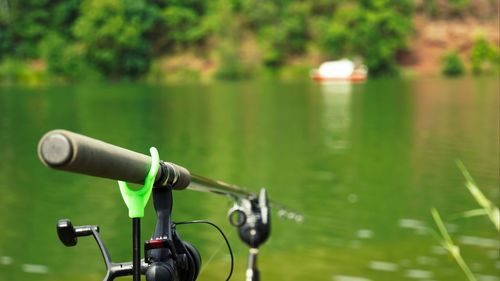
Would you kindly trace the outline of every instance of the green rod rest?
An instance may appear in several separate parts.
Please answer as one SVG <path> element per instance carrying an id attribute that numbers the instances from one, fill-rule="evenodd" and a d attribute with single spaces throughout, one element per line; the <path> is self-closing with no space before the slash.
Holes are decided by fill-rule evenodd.
<path id="1" fill-rule="evenodd" d="M 144 209 L 149 199 L 156 176 L 158 172 L 159 167 L 160 163 L 158 151 L 155 147 L 151 147 L 150 150 L 152 161 L 150 169 L 145 179 L 145 182 L 143 187 L 139 189 L 132 189 L 128 187 L 127 183 L 122 181 L 118 181 L 119 186 L 121 194 L 128 208 L 130 218 L 142 218 L 144 215 Z"/>

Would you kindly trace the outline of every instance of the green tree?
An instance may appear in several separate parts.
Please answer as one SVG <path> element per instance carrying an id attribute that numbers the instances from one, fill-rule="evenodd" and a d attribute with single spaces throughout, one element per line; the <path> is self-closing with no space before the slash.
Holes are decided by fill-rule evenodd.
<path id="1" fill-rule="evenodd" d="M 152 6 L 148 6 L 145 1 L 137 0 L 86 0 L 82 3 L 81 10 L 81 14 L 74 26 L 74 33 L 77 39 L 81 41 L 84 45 L 84 51 L 85 55 L 94 66 L 107 76 L 112 77 L 119 77 L 124 76 L 135 77 L 147 71 L 150 63 L 150 41 L 147 40 L 146 35 L 156 20 L 158 14 Z"/>
<path id="2" fill-rule="evenodd" d="M 398 64 L 395 58 L 398 52 L 405 50 L 407 47 L 407 41 L 412 29 L 411 13 L 412 9 L 411 2 L 407 1 L 385 0 L 372 1 L 364 0 L 356 3 L 346 3 L 342 5 L 335 11 L 330 23 L 324 32 L 323 36 L 322 45 L 326 53 L 335 58 L 339 58 L 345 56 L 361 56 L 368 67 L 371 73 L 377 74 L 386 73 L 396 73 Z"/>
<path id="3" fill-rule="evenodd" d="M 9 1 L 8 11 L 0 19 L 0 51 L 12 57 L 25 58 L 34 58 L 38 57 L 38 51 L 37 46 L 48 32 L 56 32 L 66 36 L 70 36 L 70 27 L 77 16 L 79 0 L 21 0 L 17 1 Z"/>
<path id="4" fill-rule="evenodd" d="M 236 80 L 248 77 L 249 70 L 241 62 L 241 47 L 240 43 L 241 37 L 241 22 L 236 16 L 235 7 L 227 5 L 226 1 L 222 0 L 217 2 L 213 8 L 218 11 L 216 18 L 212 19 L 218 24 L 214 24 L 215 37 L 217 42 L 216 47 L 219 64 L 219 66 L 216 72 L 216 77 L 220 79 L 231 80 Z"/>
<path id="5" fill-rule="evenodd" d="M 472 50 L 470 56 L 470 61 L 472 68 L 472 72 L 475 74 L 480 74 L 485 72 L 489 72 L 498 71 L 500 61 L 499 60 L 499 49 L 494 46 L 494 45 L 489 43 L 483 36 L 477 38 L 474 42 Z"/>
<path id="6" fill-rule="evenodd" d="M 457 51 L 453 50 L 449 52 L 443 57 L 443 62 L 442 73 L 446 76 L 454 77 L 455 76 L 459 76 L 463 75 L 465 71 L 465 67 Z"/>
<path id="7" fill-rule="evenodd" d="M 153 44 L 153 55 L 161 55 L 168 51 L 176 51 L 186 47 L 202 46 L 205 40 L 213 30 L 210 22 L 211 14 L 218 12 L 210 9 L 213 5 L 213 1 L 181 0 L 160 0 L 152 3 L 148 2 L 155 14 L 155 21 L 151 30 L 148 31 L 147 37 Z"/>
<path id="8" fill-rule="evenodd" d="M 47 65 L 49 72 L 54 75 L 79 81 L 84 80 L 95 80 L 100 78 L 101 76 L 98 72 L 89 65 L 85 59 L 83 51 L 83 45 L 80 43 L 71 43 L 62 36 L 56 33 L 48 33 L 39 45 L 39 51 L 41 58 L 43 58 Z"/>
<path id="9" fill-rule="evenodd" d="M 203 1 L 175 1 L 177 2 L 167 6 L 162 11 L 162 19 L 165 24 L 166 29 L 165 32 L 171 40 L 178 44 L 185 45 L 200 42 L 208 34 L 209 30 L 205 24 L 203 24 L 204 17 L 206 13 L 207 7 L 202 3 L 206 3 Z"/>
<path id="10" fill-rule="evenodd" d="M 247 0 L 242 2 L 242 13 L 246 16 L 248 25 L 256 32 L 260 40 L 263 51 L 263 59 L 266 66 L 273 67 L 277 67 L 283 64 L 287 58 L 293 55 L 302 54 L 305 52 L 309 38 L 309 20 L 310 6 L 308 2 L 268 1 L 264 1 Z"/>

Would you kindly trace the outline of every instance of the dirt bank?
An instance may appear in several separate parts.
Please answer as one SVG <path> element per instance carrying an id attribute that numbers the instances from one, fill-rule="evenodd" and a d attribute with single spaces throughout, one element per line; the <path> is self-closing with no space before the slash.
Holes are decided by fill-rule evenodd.
<path id="1" fill-rule="evenodd" d="M 458 51 L 464 62 L 467 64 L 474 39 L 478 36 L 484 36 L 488 41 L 493 43 L 498 46 L 500 42 L 498 13 L 496 17 L 492 17 L 486 20 L 481 20 L 472 16 L 468 16 L 463 18 L 431 19 L 422 15 L 416 15 L 414 18 L 414 29 L 415 31 L 410 44 L 409 52 L 402 55 L 400 59 L 401 64 L 410 69 L 418 75 L 436 75 L 440 73 L 441 67 L 441 58 L 447 52 L 454 49 Z"/>

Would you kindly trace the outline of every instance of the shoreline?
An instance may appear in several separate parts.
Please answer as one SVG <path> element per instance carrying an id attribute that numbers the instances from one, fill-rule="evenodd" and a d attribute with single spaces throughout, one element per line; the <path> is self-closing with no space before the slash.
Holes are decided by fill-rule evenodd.
<path id="1" fill-rule="evenodd" d="M 239 52 L 234 75 L 223 79 L 216 76 L 222 65 L 221 60 L 213 48 L 199 49 L 193 48 L 172 54 L 164 55 L 152 60 L 147 73 L 137 79 L 130 79 L 126 77 L 115 79 L 107 79 L 100 77 L 83 78 L 89 81 L 125 81 L 129 80 L 154 84 L 159 84 L 183 82 L 209 82 L 221 80 L 269 79 L 290 80 L 308 78 L 310 69 L 316 68 L 323 61 L 340 58 L 330 58 L 323 54 L 318 47 L 310 44 L 305 54 L 288 58 L 286 62 L 282 67 L 275 69 L 267 68 L 261 64 L 262 54 L 256 37 L 246 31 L 239 45 Z M 465 66 L 465 76 L 471 75 L 470 55 L 475 39 L 481 37 L 497 48 L 497 53 L 500 45 L 500 36 L 498 28 L 498 16 L 484 21 L 471 16 L 461 18 L 433 19 L 416 12 L 413 18 L 413 32 L 407 50 L 396 56 L 400 68 L 398 76 L 405 78 L 434 77 L 442 76 L 443 56 L 454 49 Z M 71 83 L 76 80 L 50 74 L 46 62 L 41 59 L 23 61 L 14 59 L 6 59 L 0 63 L 0 85 L 7 84 L 62 84 Z M 498 69 L 493 65 L 493 73 L 498 73 Z"/>

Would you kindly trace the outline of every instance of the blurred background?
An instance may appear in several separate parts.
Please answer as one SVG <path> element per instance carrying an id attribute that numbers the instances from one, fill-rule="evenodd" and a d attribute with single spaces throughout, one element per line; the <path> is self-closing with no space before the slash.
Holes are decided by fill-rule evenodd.
<path id="1" fill-rule="evenodd" d="M 50 170 L 38 161 L 36 147 L 41 136 L 51 129 L 64 128 L 143 153 L 155 145 L 162 159 L 183 165 L 194 173 L 256 190 L 266 186 L 270 197 L 304 215 L 303 223 L 282 219 L 274 212 L 271 239 L 262 247 L 259 263 L 263 280 L 321 280 L 344 281 L 407 280 L 470 280 L 446 248 L 430 209 L 436 208 L 468 268 L 478 281 L 499 281 L 500 264 L 499 232 L 487 216 L 467 217 L 464 212 L 481 208 L 464 184 L 465 178 L 456 163 L 461 160 L 484 195 L 496 205 L 500 201 L 499 1 L 487 0 L 262 1 L 258 0 L 170 1 L 78 0 L 56 1 L 39 0 L 23 1 L 0 0 L 0 199 L 0 280 L 102 280 L 105 269 L 99 252 L 92 238 L 80 239 L 76 248 L 65 248 L 58 240 L 54 226 L 59 218 L 70 218 L 76 225 L 97 224 L 114 261 L 131 260 L 131 225 L 116 182 Z M 228 235 L 235 252 L 235 270 L 232 280 L 244 280 L 247 249 L 225 217 L 232 204 L 224 197 L 186 190 L 174 193 L 174 221 L 204 219 L 217 223 Z M 179 226 L 180 236 L 198 247 L 204 261 L 199 280 L 224 280 L 229 270 L 229 257 L 220 234 L 207 226 Z M 369 70 L 363 83 L 312 81 L 310 73 L 323 62 L 347 58 Z M 149 203 L 142 225 L 142 237 L 150 236 L 154 228 L 154 211 Z"/>

